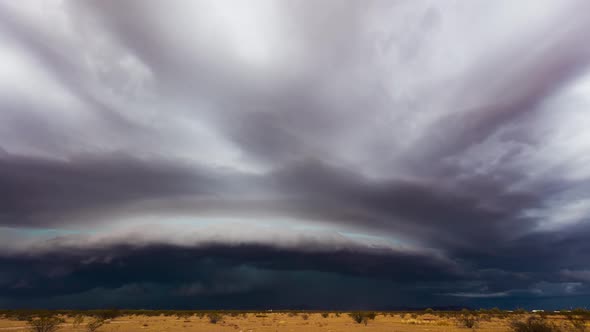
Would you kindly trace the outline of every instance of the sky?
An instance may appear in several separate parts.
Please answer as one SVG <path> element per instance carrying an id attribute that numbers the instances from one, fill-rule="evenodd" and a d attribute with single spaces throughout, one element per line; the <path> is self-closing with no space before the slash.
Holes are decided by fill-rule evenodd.
<path id="1" fill-rule="evenodd" d="M 43 308 L 280 309 L 381 309 L 437 307 L 566 308 L 590 304 L 590 95 L 590 3 L 586 1 L 477 1 L 259 0 L 249 3 L 229 0 L 23 1 L 0 0 L 0 308 Z"/>

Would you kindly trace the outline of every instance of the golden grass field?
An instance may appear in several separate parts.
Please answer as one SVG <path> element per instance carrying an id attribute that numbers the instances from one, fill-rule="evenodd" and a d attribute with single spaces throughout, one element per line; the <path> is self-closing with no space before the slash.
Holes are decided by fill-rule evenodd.
<path id="1" fill-rule="evenodd" d="M 334 332 L 345 331 L 434 332 L 439 331 L 466 332 L 472 329 L 459 326 L 455 318 L 451 317 L 440 317 L 428 314 L 422 314 L 416 318 L 406 315 L 402 318 L 400 314 L 378 314 L 374 320 L 369 320 L 367 325 L 355 323 L 348 314 L 344 313 L 337 317 L 335 313 L 330 313 L 327 318 L 318 313 L 299 313 L 295 315 L 291 313 L 246 313 L 235 316 L 224 315 L 221 321 L 214 324 L 206 317 L 191 316 L 187 318 L 174 316 L 122 316 L 108 321 L 96 331 L 103 332 L 117 332 L 128 331 L 132 332 L 191 331 L 271 332 L 317 331 Z M 492 318 L 487 321 L 480 321 L 475 331 L 485 332 L 510 331 L 509 324 L 511 318 Z M 16 331 L 29 329 L 26 322 L 2 318 L 0 322 L 0 331 Z M 87 331 L 86 324 L 93 319 L 87 316 L 80 325 L 75 328 L 73 318 L 62 317 L 66 320 L 61 325 L 59 331 L 67 332 L 72 331 Z M 548 319 L 561 325 L 566 323 L 563 317 L 553 316 Z"/>

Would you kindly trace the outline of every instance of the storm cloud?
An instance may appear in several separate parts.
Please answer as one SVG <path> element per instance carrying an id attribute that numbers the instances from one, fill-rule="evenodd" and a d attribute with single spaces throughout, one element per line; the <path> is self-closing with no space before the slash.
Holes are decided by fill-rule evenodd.
<path id="1" fill-rule="evenodd" d="M 252 6 L 228 1 L 65 1 L 0 4 L 0 207 L 0 306 L 184 308 L 383 308 L 443 306 L 565 307 L 590 299 L 588 250 L 590 201 L 590 48 L 585 40 L 590 31 L 590 7 L 585 1 L 497 1 L 493 3 L 413 1 L 259 1 Z M 92 302 L 98 293 L 105 300 Z"/>

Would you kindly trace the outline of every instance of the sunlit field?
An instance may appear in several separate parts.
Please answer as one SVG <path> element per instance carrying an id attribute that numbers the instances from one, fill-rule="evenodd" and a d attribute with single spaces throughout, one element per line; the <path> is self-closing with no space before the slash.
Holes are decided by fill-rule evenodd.
<path id="1" fill-rule="evenodd" d="M 590 315 L 586 310 L 578 310 L 563 312 L 534 313 L 522 311 L 481 310 L 477 311 L 435 311 L 431 310 L 408 312 L 329 312 L 277 311 L 255 312 L 229 311 L 137 311 L 115 310 L 75 311 L 15 311 L 2 311 L 0 322 L 0 331 L 23 330 L 43 332 L 65 331 L 101 331 L 105 332 L 118 331 L 237 331 L 245 332 L 264 331 L 322 331 L 331 332 L 356 330 L 369 331 L 464 331 L 474 330 L 481 331 L 549 332 L 554 331 L 573 331 L 584 332 Z"/>

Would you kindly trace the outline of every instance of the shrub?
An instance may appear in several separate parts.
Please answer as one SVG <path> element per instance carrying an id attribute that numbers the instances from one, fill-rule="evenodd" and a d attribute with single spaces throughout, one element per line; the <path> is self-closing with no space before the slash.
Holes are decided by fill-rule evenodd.
<path id="1" fill-rule="evenodd" d="M 207 316 L 209 320 L 210 323 L 215 324 L 223 319 L 223 315 L 219 313 L 215 312 L 211 312 L 213 313 L 208 313 Z"/>
<path id="2" fill-rule="evenodd" d="M 91 312 L 91 315 L 97 318 L 104 320 L 113 319 L 122 315 L 118 309 L 108 309 L 106 310 L 96 310 Z"/>
<path id="3" fill-rule="evenodd" d="M 303 320 L 308 320 L 309 318 L 309 314 L 302 314 L 302 316 L 301 316 Z"/>
<path id="4" fill-rule="evenodd" d="M 181 311 L 180 312 L 176 312 L 176 315 L 178 319 L 188 320 L 193 314 L 192 312 L 184 311 L 185 312 Z"/>
<path id="5" fill-rule="evenodd" d="M 27 322 L 31 331 L 34 332 L 55 332 L 60 328 L 60 324 L 64 322 L 64 320 L 60 318 L 52 316 L 44 316 L 32 319 Z"/>
<path id="6" fill-rule="evenodd" d="M 498 316 L 502 316 L 503 314 L 502 310 L 498 309 L 500 308 L 495 307 L 491 309 L 490 310 L 490 314 Z"/>
<path id="7" fill-rule="evenodd" d="M 429 314 L 433 314 L 434 312 L 435 311 L 431 308 L 427 308 L 426 310 L 425 308 L 425 313 Z"/>
<path id="8" fill-rule="evenodd" d="M 561 332 L 558 326 L 554 325 L 539 317 L 532 316 L 527 319 L 523 321 L 521 320 L 515 320 L 510 323 L 510 327 L 513 332 Z"/>
<path id="9" fill-rule="evenodd" d="M 490 315 L 484 314 L 480 316 L 480 320 L 483 321 L 491 322 L 492 321 L 492 317 Z"/>
<path id="10" fill-rule="evenodd" d="M 583 316 L 587 316 L 590 312 L 590 311 L 587 310 L 583 308 L 576 308 L 571 311 L 571 314 L 576 315 Z"/>
<path id="11" fill-rule="evenodd" d="M 321 316 L 324 318 L 328 318 L 329 317 L 329 313 L 325 312 L 321 313 Z"/>
<path id="12" fill-rule="evenodd" d="M 12 312 L 10 315 L 6 315 L 13 319 L 20 321 L 29 321 L 35 316 L 34 314 L 30 312 L 24 311 L 19 310 L 19 311 Z M 47 316 L 45 315 L 37 315 L 40 316 Z"/>
<path id="13" fill-rule="evenodd" d="M 471 328 L 477 328 L 479 325 L 479 321 L 477 317 L 473 315 L 463 315 L 457 318 L 458 324 L 460 327 Z"/>
<path id="14" fill-rule="evenodd" d="M 84 316 L 80 314 L 74 316 L 72 325 L 74 328 L 78 328 L 83 322 L 84 320 Z"/>
<path id="15" fill-rule="evenodd" d="M 94 319 L 86 325 L 86 328 L 88 332 L 94 332 L 98 330 L 99 328 L 105 324 L 105 319 L 99 317 Z"/>
<path id="16" fill-rule="evenodd" d="M 359 324 L 363 322 L 366 326 L 367 325 L 369 319 L 374 320 L 376 316 L 376 313 L 372 312 L 362 312 L 358 311 L 360 312 L 352 312 L 349 314 L 354 321 Z"/>
<path id="17" fill-rule="evenodd" d="M 355 322 L 361 324 L 359 323 L 363 322 L 364 316 L 362 313 L 363 312 L 353 312 L 349 314 L 351 317 Z"/>
<path id="18" fill-rule="evenodd" d="M 568 319 L 570 327 L 571 325 L 571 330 L 578 332 L 585 332 L 586 328 L 586 321 L 584 317 L 582 316 L 577 316 L 572 315 L 568 316 Z"/>

